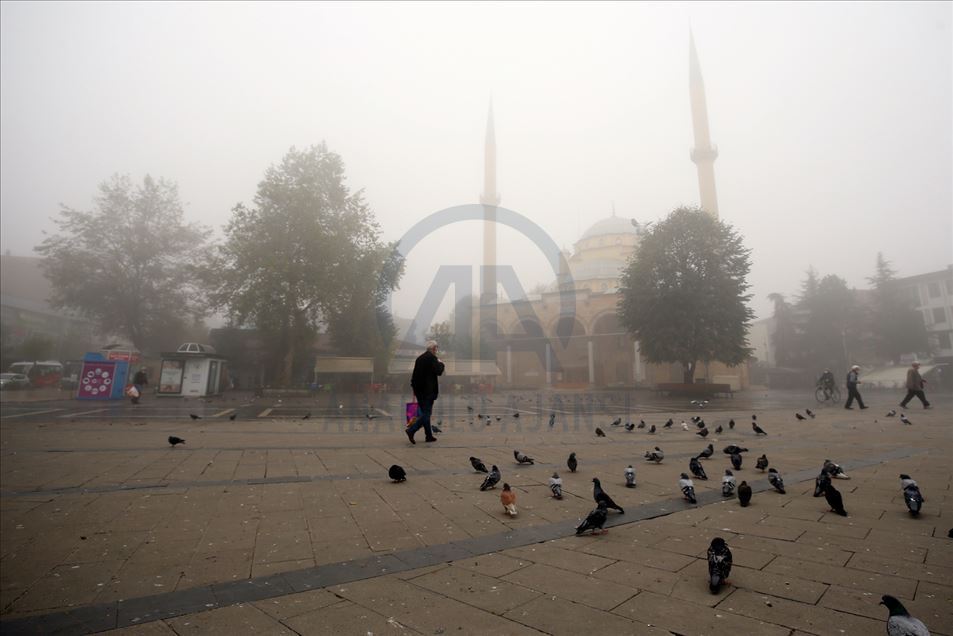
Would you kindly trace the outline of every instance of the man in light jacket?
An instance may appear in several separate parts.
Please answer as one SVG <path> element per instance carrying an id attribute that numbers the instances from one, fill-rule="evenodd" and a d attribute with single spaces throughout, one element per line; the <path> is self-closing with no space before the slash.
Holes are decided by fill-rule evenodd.
<path id="1" fill-rule="evenodd" d="M 926 410 L 932 407 L 925 397 L 924 388 L 926 382 L 919 373 L 920 362 L 914 361 L 907 372 L 906 381 L 907 394 L 900 404 L 901 407 L 906 407 L 907 403 L 915 396 L 920 400 Z"/>
<path id="2" fill-rule="evenodd" d="M 848 398 L 844 409 L 852 409 L 852 404 L 855 398 L 857 400 L 860 409 L 867 409 L 858 390 L 860 365 L 853 365 L 847 375 L 846 382 L 848 393 Z"/>

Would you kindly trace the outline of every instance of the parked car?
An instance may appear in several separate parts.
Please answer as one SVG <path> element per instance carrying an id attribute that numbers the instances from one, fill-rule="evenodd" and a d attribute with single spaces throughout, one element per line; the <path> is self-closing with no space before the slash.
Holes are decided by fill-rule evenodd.
<path id="1" fill-rule="evenodd" d="M 30 379 L 26 375 L 18 373 L 0 373 L 0 390 L 27 389 L 31 387 Z"/>

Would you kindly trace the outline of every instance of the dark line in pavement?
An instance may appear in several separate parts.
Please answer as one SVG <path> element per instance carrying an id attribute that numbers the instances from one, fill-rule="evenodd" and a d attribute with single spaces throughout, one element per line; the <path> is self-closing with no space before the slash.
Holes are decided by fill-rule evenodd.
<path id="1" fill-rule="evenodd" d="M 573 535 L 578 520 L 566 520 L 438 545 L 430 546 L 236 581 L 219 583 L 168 593 L 92 605 L 46 614 L 0 620 L 3 634 L 61 634 L 65 636 L 117 629 L 204 611 L 383 576 L 561 538 Z M 719 491 L 710 491 L 698 495 L 698 505 L 690 506 L 681 499 L 673 499 L 645 504 L 631 509 L 624 515 L 610 514 L 606 527 L 617 527 L 731 500 L 723 497 Z M 842 462 L 844 468 L 854 470 L 926 452 L 911 448 L 900 448 L 874 458 Z M 815 469 L 806 469 L 786 476 L 790 484 L 811 481 L 816 477 Z M 766 479 L 749 484 L 754 492 L 773 490 Z"/>

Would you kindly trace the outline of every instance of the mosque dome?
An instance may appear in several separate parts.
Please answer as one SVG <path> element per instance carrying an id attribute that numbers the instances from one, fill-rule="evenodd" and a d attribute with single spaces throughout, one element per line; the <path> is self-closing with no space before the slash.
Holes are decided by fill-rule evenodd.
<path id="1" fill-rule="evenodd" d="M 580 240 L 609 235 L 629 234 L 638 235 L 640 227 L 633 225 L 632 219 L 619 217 L 613 215 L 598 221 L 588 228 L 583 234 Z"/>

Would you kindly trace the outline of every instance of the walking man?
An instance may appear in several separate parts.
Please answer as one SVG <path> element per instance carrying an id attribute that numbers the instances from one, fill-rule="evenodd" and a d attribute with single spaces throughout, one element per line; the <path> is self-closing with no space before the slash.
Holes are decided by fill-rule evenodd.
<path id="1" fill-rule="evenodd" d="M 859 365 L 853 365 L 847 375 L 846 382 L 848 393 L 848 398 L 844 409 L 852 409 L 852 404 L 855 398 L 857 400 L 860 409 L 867 409 L 857 388 L 859 380 Z"/>
<path id="2" fill-rule="evenodd" d="M 924 388 L 926 382 L 919 373 L 920 362 L 914 361 L 907 372 L 906 381 L 907 394 L 900 404 L 901 407 L 906 407 L 907 403 L 915 396 L 920 400 L 923 405 L 924 409 L 930 409 L 930 404 L 925 397 Z"/>
<path id="3" fill-rule="evenodd" d="M 411 381 L 412 390 L 418 404 L 418 419 L 406 429 L 406 433 L 411 443 L 415 444 L 414 435 L 422 426 L 425 431 L 425 442 L 432 442 L 437 441 L 433 435 L 430 421 L 434 402 L 438 396 L 438 377 L 444 373 L 445 365 L 436 356 L 438 346 L 436 342 L 431 340 L 426 343 L 426 351 L 416 359 Z"/>

